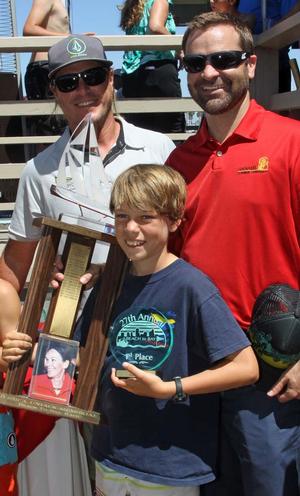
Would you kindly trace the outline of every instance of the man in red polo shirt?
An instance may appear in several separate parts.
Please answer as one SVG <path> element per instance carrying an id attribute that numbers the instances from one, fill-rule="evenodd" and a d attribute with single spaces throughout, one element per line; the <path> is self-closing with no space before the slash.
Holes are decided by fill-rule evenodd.
<path id="1" fill-rule="evenodd" d="M 249 326 L 253 305 L 260 292 L 272 283 L 286 283 L 299 290 L 300 258 L 299 246 L 300 236 L 299 216 L 300 212 L 300 123 L 267 111 L 249 97 L 249 81 L 254 78 L 256 62 L 252 36 L 249 30 L 238 18 L 214 12 L 196 16 L 190 24 L 183 38 L 184 66 L 188 73 L 188 85 L 192 98 L 205 110 L 205 117 L 197 134 L 173 151 L 166 163 L 181 172 L 188 184 L 188 199 L 184 222 L 174 244 L 177 254 L 208 274 L 219 288 L 237 320 L 245 332 Z M 222 433 L 220 473 L 219 481 L 207 485 L 207 494 L 221 496 L 299 496 L 298 474 L 300 446 L 300 402 L 294 399 L 282 404 L 259 385 L 224 393 L 222 397 Z"/>

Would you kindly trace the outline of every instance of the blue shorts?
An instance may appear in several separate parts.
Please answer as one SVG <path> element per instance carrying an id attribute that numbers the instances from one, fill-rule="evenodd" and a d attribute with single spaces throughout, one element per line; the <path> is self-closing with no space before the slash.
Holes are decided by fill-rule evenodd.
<path id="1" fill-rule="evenodd" d="M 279 403 L 276 398 L 270 398 L 262 391 L 253 386 L 242 388 L 222 393 L 222 407 L 221 438 L 219 472 L 217 480 L 203 487 L 203 496 L 300 496 L 300 400 L 294 400 L 284 404 Z"/>

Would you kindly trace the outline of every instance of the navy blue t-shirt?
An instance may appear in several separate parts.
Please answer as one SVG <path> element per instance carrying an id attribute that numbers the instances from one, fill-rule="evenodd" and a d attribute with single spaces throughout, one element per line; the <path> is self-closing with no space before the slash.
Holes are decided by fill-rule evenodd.
<path id="1" fill-rule="evenodd" d="M 176 376 L 185 377 L 207 369 L 215 362 L 250 345 L 248 340 L 236 322 L 217 289 L 203 273 L 179 258 L 168 267 L 154 274 L 146 276 L 127 276 L 120 295 L 114 307 L 111 333 L 115 336 L 114 345 L 118 342 L 121 354 L 123 345 L 125 357 L 131 361 L 144 359 L 144 368 L 157 368 L 162 380 L 171 380 Z M 110 379 L 111 367 L 122 368 L 116 359 L 114 350 L 107 357 L 102 374 L 97 407 L 101 414 L 102 423 L 93 430 L 92 457 L 113 469 L 139 479 L 159 484 L 179 486 L 197 486 L 213 480 L 217 453 L 218 437 L 218 413 L 219 399 L 218 394 L 192 395 L 184 403 L 175 403 L 171 400 L 160 400 L 137 396 L 115 387 Z M 81 320 L 81 333 L 85 332 L 89 323 L 90 307 L 94 298 L 92 293 Z"/>

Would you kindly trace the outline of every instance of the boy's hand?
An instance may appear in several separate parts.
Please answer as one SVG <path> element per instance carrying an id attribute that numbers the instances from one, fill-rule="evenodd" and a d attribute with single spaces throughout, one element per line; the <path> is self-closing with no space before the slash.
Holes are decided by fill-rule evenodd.
<path id="1" fill-rule="evenodd" d="M 165 382 L 156 375 L 152 373 L 142 370 L 131 364 L 125 362 L 121 365 L 127 370 L 135 376 L 133 378 L 125 379 L 119 379 L 116 375 L 116 369 L 112 368 L 111 378 L 114 385 L 136 395 L 141 396 L 159 399 L 170 399 L 175 395 L 176 391 L 175 381 L 171 381 Z"/>
<path id="2" fill-rule="evenodd" d="M 5 336 L 7 337 L 3 340 L 2 347 L 2 358 L 8 363 L 16 362 L 27 352 L 32 349 L 32 340 L 30 336 L 26 334 L 15 331 L 11 331 Z"/>

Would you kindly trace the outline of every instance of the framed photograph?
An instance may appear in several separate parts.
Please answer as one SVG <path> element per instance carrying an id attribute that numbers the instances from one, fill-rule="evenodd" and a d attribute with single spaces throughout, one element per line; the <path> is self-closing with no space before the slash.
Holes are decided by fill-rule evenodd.
<path id="1" fill-rule="evenodd" d="M 55 337 L 47 334 L 40 334 L 33 371 L 28 394 L 29 397 L 56 403 L 69 405 L 71 394 L 73 392 L 74 376 L 76 365 L 76 361 L 79 350 L 79 342 Z"/>

